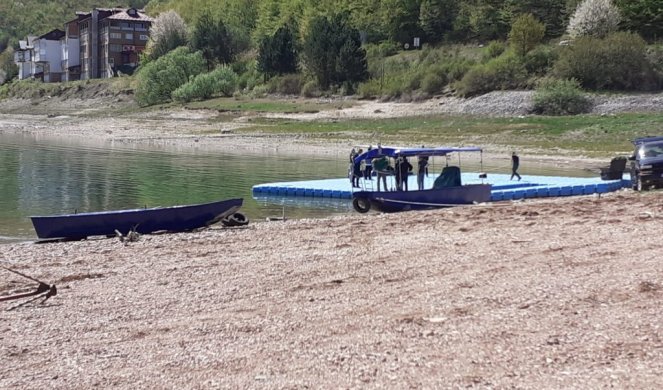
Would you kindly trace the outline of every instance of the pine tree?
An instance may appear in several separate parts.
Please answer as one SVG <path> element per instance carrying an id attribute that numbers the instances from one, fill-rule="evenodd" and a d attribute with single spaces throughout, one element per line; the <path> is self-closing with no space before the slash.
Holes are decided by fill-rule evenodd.
<path id="1" fill-rule="evenodd" d="M 208 70 L 213 69 L 216 62 L 223 63 L 228 63 L 232 61 L 232 53 L 230 47 L 230 38 L 222 19 L 216 20 L 206 11 L 197 20 L 191 40 L 191 45 L 194 50 L 202 52 L 203 56 L 207 62 Z"/>

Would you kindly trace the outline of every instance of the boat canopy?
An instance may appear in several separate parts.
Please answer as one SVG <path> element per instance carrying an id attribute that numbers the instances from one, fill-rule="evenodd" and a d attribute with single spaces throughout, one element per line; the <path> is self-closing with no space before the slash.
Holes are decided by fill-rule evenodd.
<path id="1" fill-rule="evenodd" d="M 444 156 L 456 152 L 480 152 L 483 150 L 478 147 L 446 147 L 424 148 L 411 148 L 389 147 L 378 147 L 378 148 L 370 150 L 359 155 L 354 159 L 355 164 L 359 163 L 364 160 L 371 159 L 382 156 L 392 157 L 395 158 L 401 156 L 409 157 L 418 156 L 430 157 L 431 156 Z"/>

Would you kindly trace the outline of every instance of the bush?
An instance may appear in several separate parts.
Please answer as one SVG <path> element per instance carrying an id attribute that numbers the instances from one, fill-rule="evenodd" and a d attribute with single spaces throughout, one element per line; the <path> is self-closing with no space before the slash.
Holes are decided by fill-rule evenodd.
<path id="1" fill-rule="evenodd" d="M 460 96 L 465 97 L 474 96 L 496 90 L 515 89 L 524 87 L 527 77 L 527 73 L 525 68 L 519 57 L 508 52 L 503 55 L 490 61 L 487 63 L 478 65 L 470 69 L 459 82 L 455 83 L 456 92 Z"/>
<path id="2" fill-rule="evenodd" d="M 143 106 L 153 105 L 170 101 L 172 92 L 187 82 L 190 78 L 203 72 L 206 68 L 206 64 L 200 52 L 192 53 L 185 47 L 180 47 L 157 59 L 140 68 L 137 76 L 138 80 L 135 97 L 138 103 Z"/>
<path id="3" fill-rule="evenodd" d="M 300 95 L 302 88 L 302 82 L 301 75 L 297 74 L 289 74 L 278 78 L 277 92 L 287 95 Z"/>
<path id="4" fill-rule="evenodd" d="M 506 49 L 506 45 L 500 41 L 491 41 L 484 49 L 482 55 L 482 61 L 485 62 L 498 57 L 504 53 Z"/>
<path id="5" fill-rule="evenodd" d="M 304 84 L 301 91 L 302 95 L 306 97 L 317 97 L 321 96 L 321 93 L 320 88 L 316 81 L 312 80 Z"/>
<path id="6" fill-rule="evenodd" d="M 553 46 L 538 46 L 526 54 L 523 59 L 524 66 L 529 75 L 542 76 L 548 73 L 555 63 L 558 58 L 558 53 Z"/>
<path id="7" fill-rule="evenodd" d="M 433 94 L 441 92 L 446 84 L 446 79 L 438 74 L 432 73 L 426 75 L 423 79 L 421 83 L 421 89 L 429 94 Z"/>
<path id="8" fill-rule="evenodd" d="M 194 100 L 201 100 L 208 99 L 215 95 L 232 96 L 235 90 L 237 83 L 237 76 L 229 66 L 221 66 L 211 72 L 198 75 L 190 81 L 176 89 L 172 94 L 172 99 L 181 102 L 188 102 Z"/>
<path id="9" fill-rule="evenodd" d="M 584 88 L 591 89 L 644 90 L 651 90 L 657 88 L 659 83 L 658 77 L 647 57 L 645 41 L 636 34 L 625 32 L 619 32 L 610 35 L 604 39 L 589 37 L 583 37 L 578 39 L 571 45 L 562 49 L 559 59 L 554 66 L 553 72 L 559 79 L 577 79 Z"/>
<path id="10" fill-rule="evenodd" d="M 604 37 L 611 33 L 617 31 L 621 18 L 619 10 L 610 0 L 584 0 L 577 8 L 570 20 L 567 31 L 571 37 L 591 36 L 600 37 Z"/>
<path id="11" fill-rule="evenodd" d="M 574 115 L 587 112 L 591 109 L 591 103 L 583 93 L 577 80 L 566 80 L 551 79 L 542 81 L 536 91 L 534 98 L 534 112 L 546 115 Z"/>
<path id="12" fill-rule="evenodd" d="M 233 70 L 239 75 L 237 88 L 243 91 L 249 91 L 253 90 L 255 86 L 262 84 L 264 81 L 264 75 L 260 74 L 257 69 L 255 60 L 245 63 L 236 62 L 232 64 Z"/>

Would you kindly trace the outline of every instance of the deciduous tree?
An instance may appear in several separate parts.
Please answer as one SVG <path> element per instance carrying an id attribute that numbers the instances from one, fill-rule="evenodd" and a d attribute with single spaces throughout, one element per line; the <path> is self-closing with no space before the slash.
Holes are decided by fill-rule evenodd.
<path id="1" fill-rule="evenodd" d="M 514 21 L 509 36 L 509 42 L 511 46 L 518 55 L 524 55 L 538 45 L 545 35 L 545 26 L 540 22 L 531 14 L 523 14 Z"/>
<path id="2" fill-rule="evenodd" d="M 573 37 L 585 36 L 604 37 L 617 30 L 621 19 L 619 9 L 613 4 L 611 0 L 584 0 L 578 7 L 571 18 L 568 25 L 567 32 Z"/>
<path id="3" fill-rule="evenodd" d="M 188 34 L 187 27 L 183 19 L 175 11 L 167 11 L 156 17 L 150 29 L 150 36 L 146 50 L 146 55 L 149 60 L 154 60 L 164 55 L 174 49 L 178 47 L 187 45 L 188 41 Z"/>

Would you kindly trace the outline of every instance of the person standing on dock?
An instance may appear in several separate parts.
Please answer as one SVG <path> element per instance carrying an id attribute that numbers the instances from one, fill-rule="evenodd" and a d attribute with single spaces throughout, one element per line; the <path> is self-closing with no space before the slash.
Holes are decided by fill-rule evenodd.
<path id="1" fill-rule="evenodd" d="M 383 183 L 385 191 L 388 191 L 387 183 L 387 179 L 389 162 L 386 156 L 380 154 L 380 156 L 372 160 L 372 165 L 375 170 L 377 174 L 377 188 L 380 192 L 380 185 L 381 179 Z"/>
<path id="2" fill-rule="evenodd" d="M 372 180 L 372 172 L 373 168 L 372 165 L 371 160 L 367 159 L 363 161 L 365 161 L 365 165 L 363 170 L 363 174 L 364 180 Z M 372 146 L 370 145 L 369 144 L 367 151 L 368 152 L 372 151 Z"/>
<path id="3" fill-rule="evenodd" d="M 514 176 L 518 178 L 518 181 L 522 180 L 520 175 L 519 175 L 517 171 L 519 167 L 519 157 L 515 151 L 514 151 L 511 158 L 512 162 L 512 174 L 510 180 L 513 180 Z"/>
<path id="4" fill-rule="evenodd" d="M 407 159 L 407 157 L 400 155 L 397 160 L 395 167 L 395 172 L 396 178 L 397 190 L 401 191 L 403 190 L 408 191 L 408 179 L 409 173 L 413 168 Z"/>
<path id="5" fill-rule="evenodd" d="M 418 167 L 417 178 L 418 190 L 424 190 L 424 178 L 427 174 L 428 168 L 428 157 L 426 156 L 418 156 Z"/>
<path id="6" fill-rule="evenodd" d="M 354 158 L 351 164 L 352 168 L 352 185 L 355 189 L 356 188 L 360 187 L 359 182 L 362 175 L 362 171 L 361 168 L 362 164 L 361 162 L 357 162 L 353 161 L 355 160 Z M 361 149 L 359 149 L 356 155 L 357 156 L 361 155 L 364 151 Z"/>

